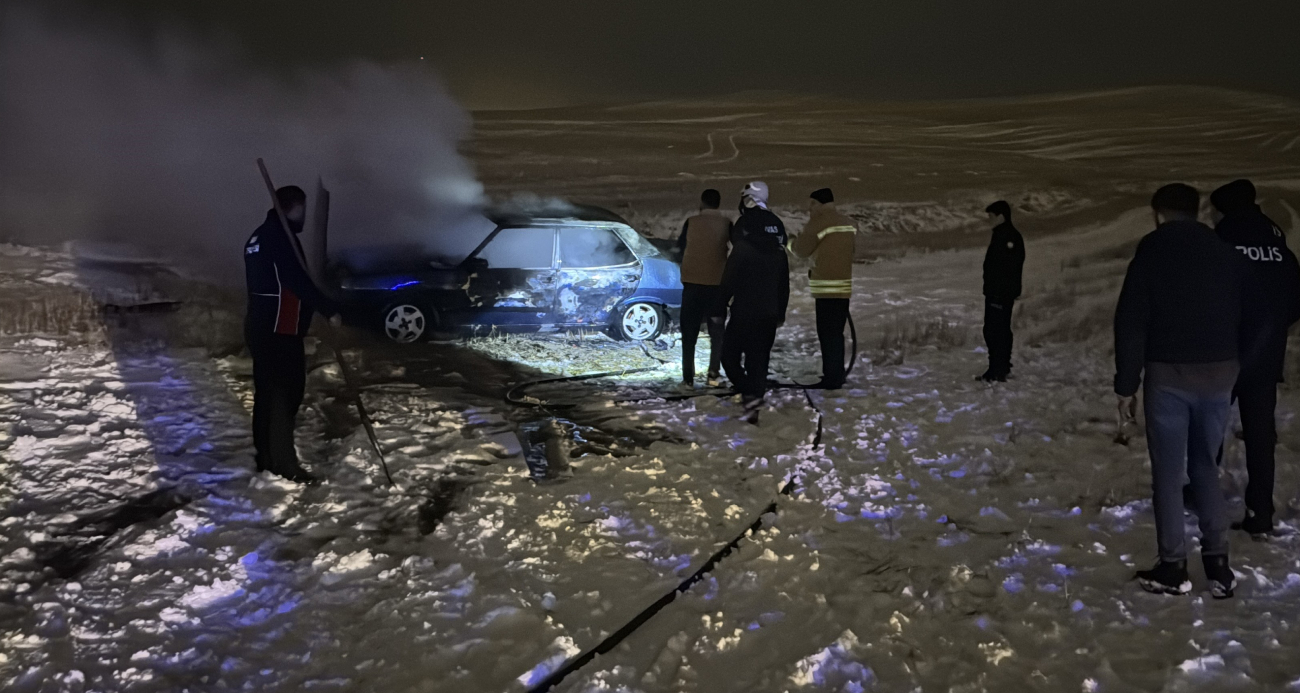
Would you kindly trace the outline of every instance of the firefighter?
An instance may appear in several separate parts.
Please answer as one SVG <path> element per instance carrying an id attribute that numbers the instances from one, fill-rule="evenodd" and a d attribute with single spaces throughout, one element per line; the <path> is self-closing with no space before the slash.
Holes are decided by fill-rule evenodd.
<path id="1" fill-rule="evenodd" d="M 681 278 L 683 285 L 681 316 L 683 385 L 690 387 L 694 386 L 695 364 L 695 349 L 702 322 L 706 322 L 710 344 L 710 357 L 707 377 L 709 386 L 717 386 L 719 382 L 725 314 L 720 302 L 720 286 L 730 247 L 731 221 L 720 212 L 721 196 L 718 190 L 709 189 L 702 192 L 700 213 L 687 219 L 676 244 L 681 254 Z"/>
<path id="2" fill-rule="evenodd" d="M 815 300 L 817 331 L 822 353 L 822 379 L 813 387 L 831 390 L 842 388 L 845 378 L 844 330 L 849 314 L 849 306 L 852 293 L 852 272 L 857 228 L 854 221 L 836 210 L 832 190 L 823 187 L 810 195 L 810 218 L 803 232 L 790 242 L 791 251 L 798 257 L 812 258 L 812 267 L 809 273 L 811 292 Z"/>
<path id="3" fill-rule="evenodd" d="M 286 233 L 274 209 L 269 211 L 263 224 L 254 231 L 244 246 L 248 307 L 245 325 L 246 342 L 253 360 L 254 380 L 253 436 L 257 472 L 268 471 L 298 483 L 314 483 L 314 479 L 300 466 L 294 443 L 295 418 L 303 399 L 306 379 L 304 341 L 314 312 L 330 317 L 331 324 L 341 324 L 336 305 L 317 288 L 308 274 L 297 235 L 302 232 L 307 197 L 301 188 L 289 185 L 275 192 L 290 228 Z"/>

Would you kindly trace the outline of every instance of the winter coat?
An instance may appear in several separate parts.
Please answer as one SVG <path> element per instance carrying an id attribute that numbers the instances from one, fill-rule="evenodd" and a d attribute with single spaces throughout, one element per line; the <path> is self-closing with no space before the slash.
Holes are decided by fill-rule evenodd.
<path id="1" fill-rule="evenodd" d="M 304 337 L 310 327 L 313 311 L 331 316 L 339 312 L 335 303 L 322 294 L 312 281 L 301 261 L 301 247 L 295 234 L 292 239 L 284 231 L 277 214 L 273 209 L 268 214 L 266 220 L 250 237 L 244 246 L 248 307 L 246 329 L 250 337 L 275 334 Z"/>
<path id="2" fill-rule="evenodd" d="M 809 273 L 811 294 L 816 298 L 849 299 L 852 294 L 852 273 L 857 228 L 854 221 L 836 210 L 832 202 L 815 207 L 802 233 L 791 241 L 790 249 L 798 257 L 812 257 L 813 265 Z"/>
<path id="3" fill-rule="evenodd" d="M 1025 252 L 1023 239 L 1019 231 L 1009 222 L 1004 222 L 993 229 L 991 240 L 983 264 L 983 295 L 989 299 L 1005 301 L 1012 301 L 1020 297 L 1022 290 L 1022 274 Z"/>
<path id="4" fill-rule="evenodd" d="M 784 321 L 789 299 L 789 266 L 786 251 L 778 240 L 778 234 L 747 235 L 735 244 L 727 262 L 722 281 L 720 299 L 724 306 L 730 305 L 730 320 L 780 323 Z"/>
<path id="5" fill-rule="evenodd" d="M 681 270 L 681 282 L 709 286 L 720 285 L 728 254 L 732 223 L 717 210 L 704 210 L 700 214 L 688 218 L 678 239 L 677 246 L 682 253 Z"/>
<path id="6" fill-rule="evenodd" d="M 1288 329 L 1300 318 L 1300 266 L 1295 255 L 1287 246 L 1285 236 L 1279 227 L 1256 206 L 1250 209 L 1234 212 L 1224 217 L 1216 227 L 1216 232 L 1221 239 L 1237 249 L 1247 259 L 1260 291 L 1259 298 L 1246 303 L 1247 319 L 1260 325 L 1263 332 L 1258 360 L 1253 363 L 1243 363 L 1242 380 L 1282 382 Z"/>
<path id="7" fill-rule="evenodd" d="M 743 208 L 739 217 L 732 227 L 732 236 L 731 240 L 733 248 L 738 245 L 739 241 L 748 236 L 757 236 L 764 235 L 775 236 L 782 247 L 787 244 L 788 238 L 783 222 L 773 213 L 762 207 Z"/>
<path id="8" fill-rule="evenodd" d="M 1243 318 L 1246 302 L 1253 293 L 1249 280 L 1250 268 L 1242 255 L 1220 240 L 1211 229 L 1193 220 L 1175 220 L 1162 225 L 1141 240 L 1126 275 L 1114 318 L 1115 359 L 1116 363 L 1115 392 L 1123 397 L 1135 394 L 1140 384 L 1142 371 L 1147 363 L 1187 364 L 1214 363 L 1238 359 L 1244 362 L 1256 348 L 1254 327 Z"/>

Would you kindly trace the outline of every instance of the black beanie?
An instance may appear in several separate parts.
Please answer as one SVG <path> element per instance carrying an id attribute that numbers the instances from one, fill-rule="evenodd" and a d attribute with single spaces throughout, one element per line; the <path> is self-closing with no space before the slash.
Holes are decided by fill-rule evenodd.
<path id="1" fill-rule="evenodd" d="M 1211 194 L 1211 202 L 1216 209 L 1224 215 L 1248 209 L 1254 206 L 1256 202 L 1256 189 L 1251 181 L 1244 179 L 1238 179 L 1217 189 Z"/>
<path id="2" fill-rule="evenodd" d="M 833 194 L 830 188 L 822 188 L 811 193 L 810 197 L 818 202 L 822 204 L 827 204 L 833 202 L 834 200 Z"/>

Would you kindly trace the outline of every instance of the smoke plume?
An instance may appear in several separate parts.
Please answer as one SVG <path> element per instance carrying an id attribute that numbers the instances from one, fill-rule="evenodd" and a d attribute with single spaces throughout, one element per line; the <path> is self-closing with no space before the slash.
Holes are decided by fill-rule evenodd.
<path id="1" fill-rule="evenodd" d="M 432 73 L 418 65 L 395 67 L 358 63 L 335 70 L 276 75 L 255 69 L 236 48 L 174 32 L 141 43 L 116 30 L 55 24 L 28 8 L 0 8 L 0 206 L 0 236 L 28 243 L 49 244 L 72 240 L 127 243 L 163 253 L 218 280 L 237 284 L 242 278 L 240 247 L 271 205 L 254 160 L 264 157 L 277 185 L 298 184 L 312 195 L 319 175 L 331 192 L 330 246 L 416 246 L 433 253 L 465 244 L 451 232 L 479 201 L 483 191 L 457 146 L 469 134 L 470 120 Z"/>

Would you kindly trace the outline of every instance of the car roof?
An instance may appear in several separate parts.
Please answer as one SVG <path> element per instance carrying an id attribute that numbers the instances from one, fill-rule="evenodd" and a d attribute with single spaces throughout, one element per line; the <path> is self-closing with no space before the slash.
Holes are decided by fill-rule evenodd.
<path id="1" fill-rule="evenodd" d="M 630 226 L 626 220 L 612 211 L 599 207 L 587 205 L 575 205 L 564 203 L 546 203 L 533 206 L 505 206 L 486 209 L 484 213 L 488 218 L 499 226 L 510 227 L 533 224 L 560 225 L 586 223 L 614 223 Z"/>

